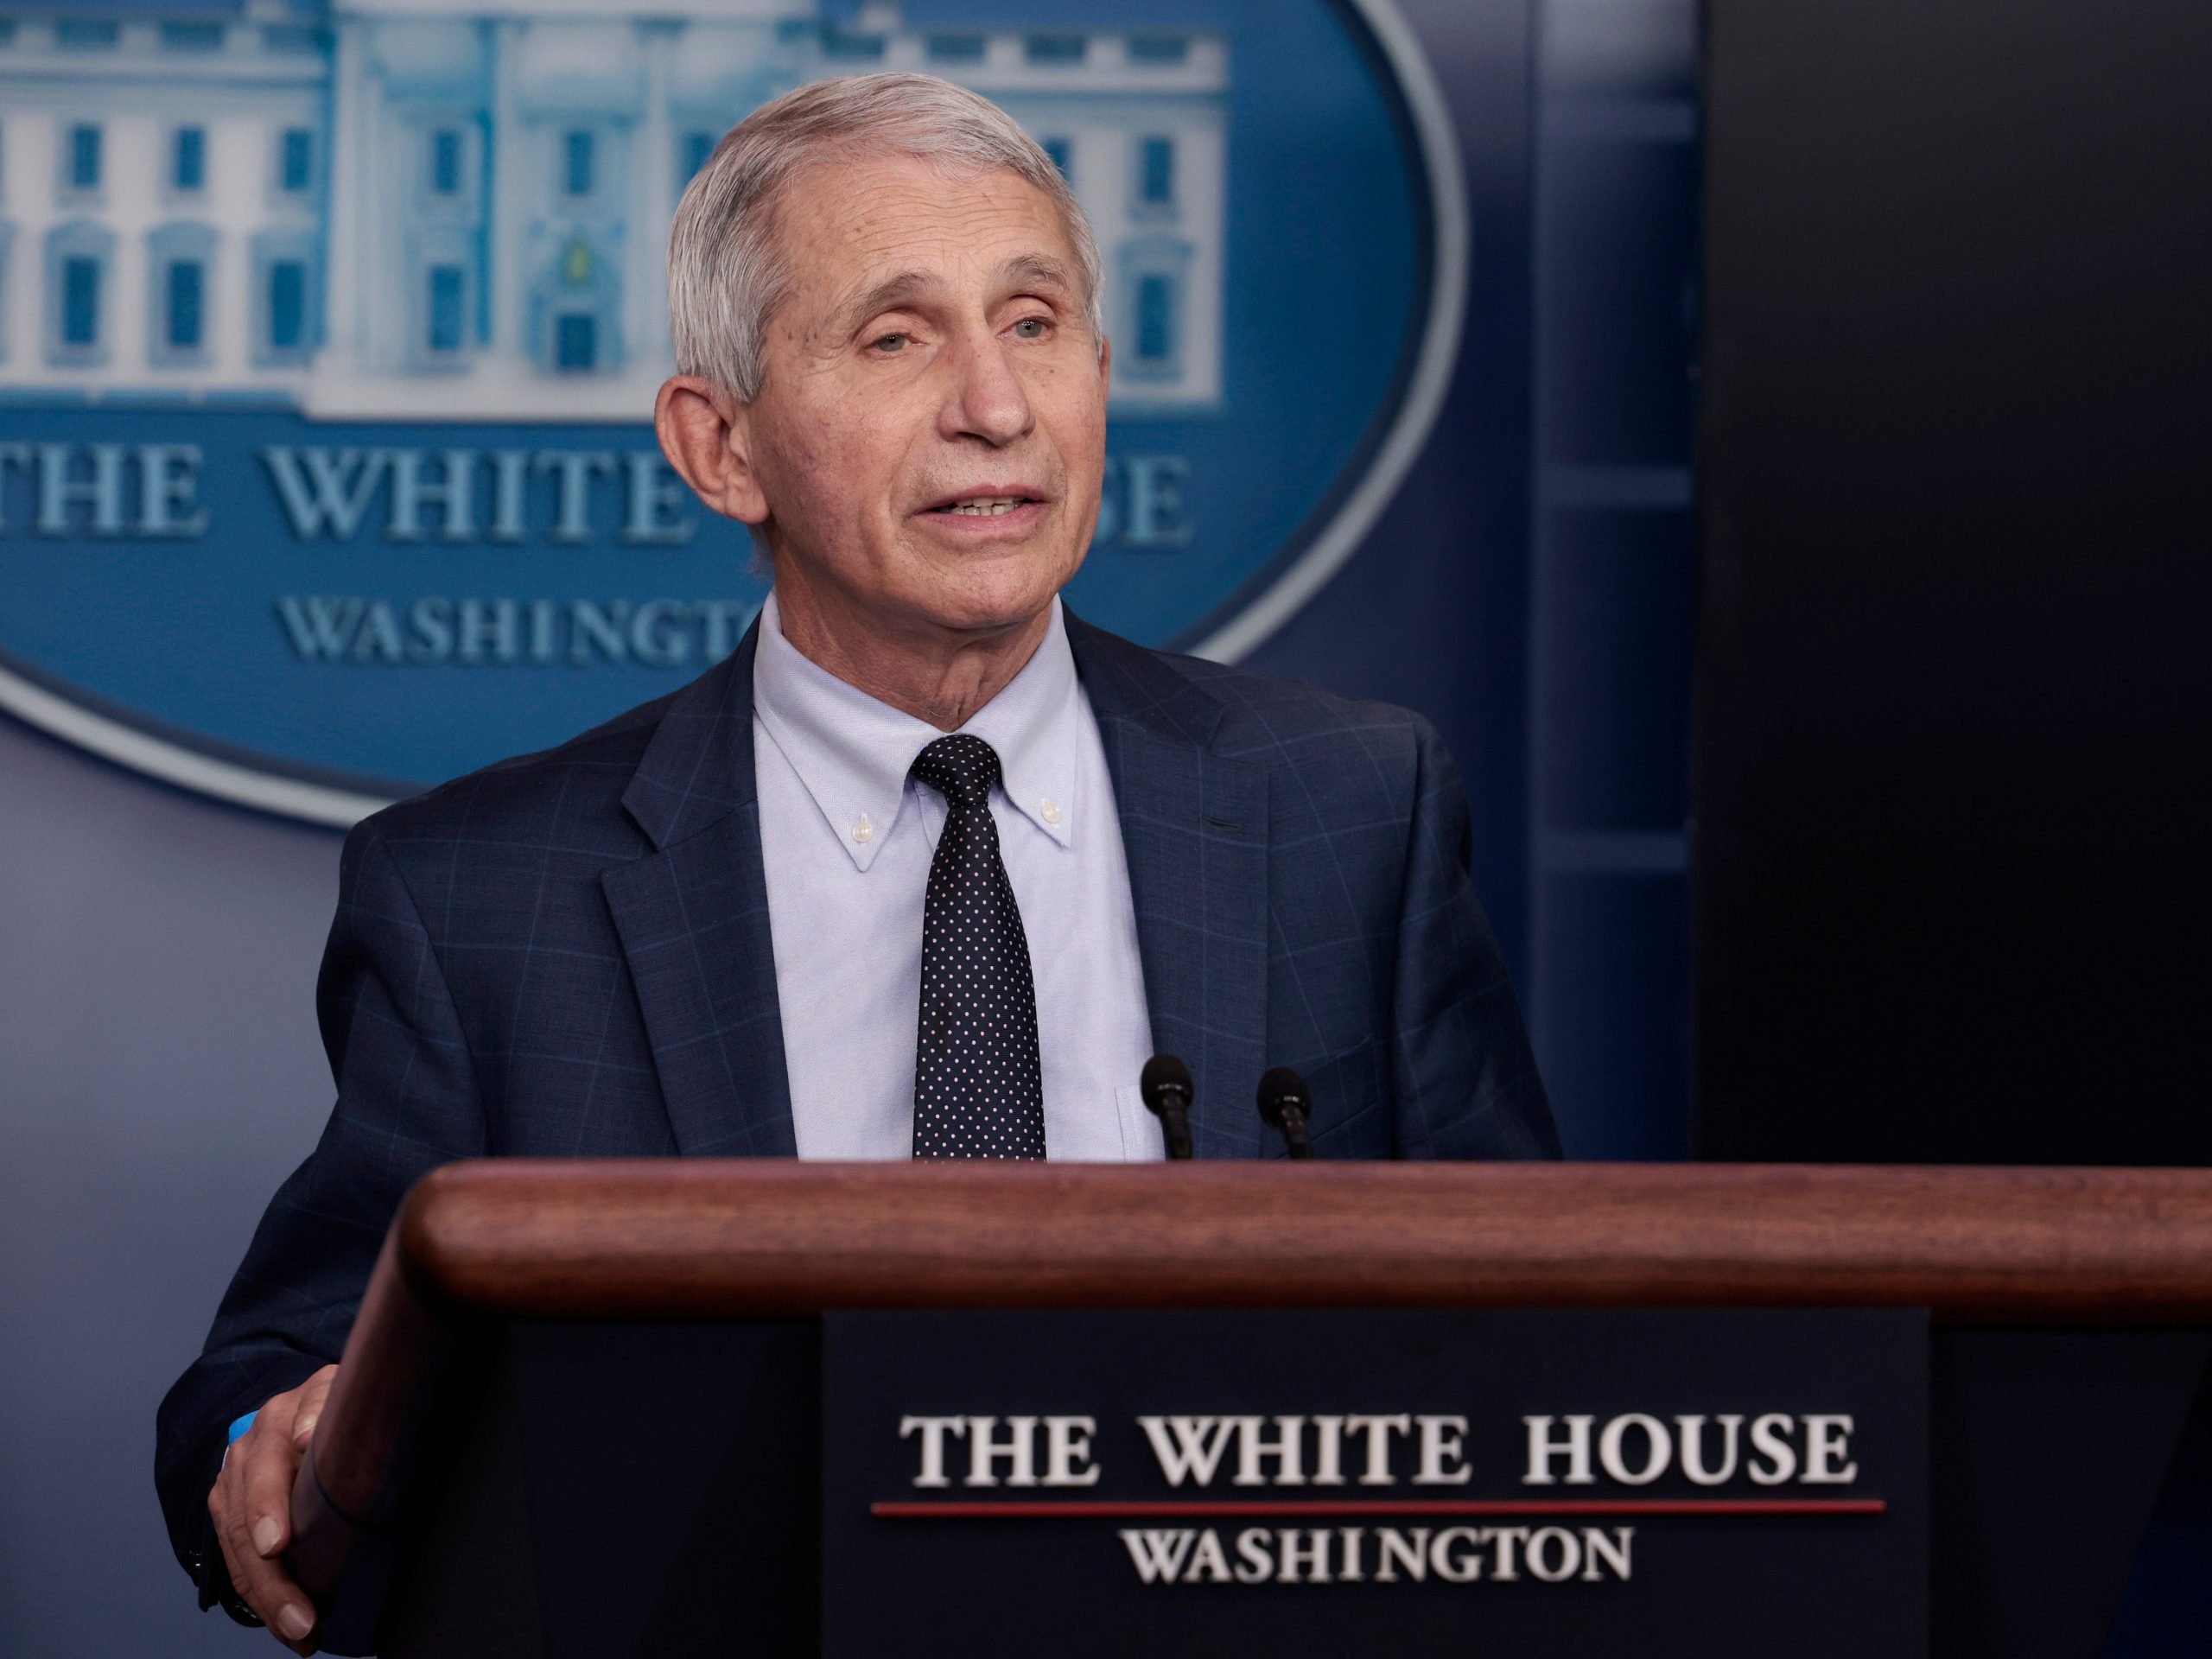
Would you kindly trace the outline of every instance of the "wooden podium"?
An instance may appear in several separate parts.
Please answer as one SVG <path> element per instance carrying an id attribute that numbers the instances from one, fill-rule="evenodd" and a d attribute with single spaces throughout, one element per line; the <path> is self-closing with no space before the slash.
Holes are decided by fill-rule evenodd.
<path id="1" fill-rule="evenodd" d="M 2212 1172 L 1716 1166 L 1300 1164 L 825 1166 L 770 1160 L 489 1161 L 446 1166 L 418 1185 L 391 1229 L 294 1497 L 294 1568 L 323 1607 L 325 1648 L 409 1658 L 813 1652 L 817 1588 L 816 1316 L 836 1308 L 1926 1307 L 1932 1318 L 1933 1653 L 2094 1656 L 2212 1343 Z"/>

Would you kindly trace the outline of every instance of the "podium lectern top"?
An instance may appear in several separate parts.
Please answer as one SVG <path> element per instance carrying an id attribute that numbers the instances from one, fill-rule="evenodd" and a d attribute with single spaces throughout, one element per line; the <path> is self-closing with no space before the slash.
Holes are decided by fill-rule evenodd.
<path id="1" fill-rule="evenodd" d="M 396 1271 L 427 1301 L 514 1318 L 752 1317 L 810 1314 L 832 1306 L 1926 1306 L 1942 1320 L 2183 1323 L 2212 1315 L 2212 1171 L 1690 1165 L 1205 1163 L 1138 1166 L 969 1163 L 831 1165 L 749 1160 L 570 1161 L 514 1160 L 449 1165 L 420 1182 L 395 1226 Z"/>

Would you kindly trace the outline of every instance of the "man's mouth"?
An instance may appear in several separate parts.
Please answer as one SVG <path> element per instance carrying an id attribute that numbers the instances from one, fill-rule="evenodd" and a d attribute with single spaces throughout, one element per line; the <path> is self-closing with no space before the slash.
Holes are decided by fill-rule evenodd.
<path id="1" fill-rule="evenodd" d="M 1024 494 L 998 494 L 966 497 L 942 503 L 927 510 L 931 513 L 942 516 L 966 516 L 970 517 L 999 516 L 1036 503 L 1038 499 Z"/>

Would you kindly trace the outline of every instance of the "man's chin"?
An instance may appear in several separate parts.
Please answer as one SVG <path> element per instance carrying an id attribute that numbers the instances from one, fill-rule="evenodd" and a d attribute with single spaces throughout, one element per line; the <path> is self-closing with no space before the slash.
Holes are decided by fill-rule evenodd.
<path id="1" fill-rule="evenodd" d="M 1052 550 L 1033 546 L 976 551 L 957 560 L 929 559 L 923 582 L 908 597 L 908 608 L 941 629 L 985 635 L 1018 629 L 1040 617 L 1080 564 Z"/>
<path id="2" fill-rule="evenodd" d="M 1048 610 L 1056 592 L 1047 591 L 1039 595 L 1026 596 L 1021 601 L 988 602 L 979 601 L 960 603 L 940 602 L 929 607 L 928 620 L 942 631 L 983 639 L 1018 632 L 1038 621 Z"/>

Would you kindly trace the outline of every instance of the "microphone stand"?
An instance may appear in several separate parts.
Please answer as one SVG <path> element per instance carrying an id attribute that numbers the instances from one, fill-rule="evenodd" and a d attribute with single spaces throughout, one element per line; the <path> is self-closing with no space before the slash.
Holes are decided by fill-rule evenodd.
<path id="1" fill-rule="evenodd" d="M 1146 1106 L 1160 1120 L 1169 1160 L 1189 1160 L 1195 1155 L 1188 1115 L 1194 1096 L 1194 1087 L 1187 1065 L 1176 1056 L 1163 1053 L 1148 1059 L 1141 1073 L 1140 1089 Z"/>
<path id="2" fill-rule="evenodd" d="M 1259 1082 L 1258 1109 L 1262 1120 L 1282 1135 L 1289 1159 L 1309 1160 L 1313 1155 L 1308 1126 L 1312 1109 L 1311 1091 L 1299 1074 L 1286 1066 L 1272 1067 Z"/>

